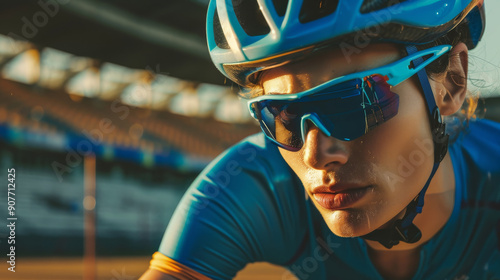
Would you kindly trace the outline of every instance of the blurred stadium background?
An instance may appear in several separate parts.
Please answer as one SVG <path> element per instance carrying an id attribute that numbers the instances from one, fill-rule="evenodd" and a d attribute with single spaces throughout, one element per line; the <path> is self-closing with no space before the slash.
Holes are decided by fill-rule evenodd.
<path id="1" fill-rule="evenodd" d="M 8 272 L 6 262 L 8 230 L 0 226 L 1 279 L 82 279 L 137 279 L 147 267 L 150 256 L 157 248 L 170 217 L 184 191 L 206 164 L 225 149 L 259 130 L 248 114 L 244 103 L 236 97 L 236 87 L 226 81 L 211 64 L 205 42 L 204 27 L 207 0 L 158 1 L 41 0 L 37 1 L 3 1 L 0 13 L 0 180 L 4 186 L 0 198 L 0 218 L 7 219 L 7 168 L 16 168 L 16 273 Z M 500 55 L 496 47 L 499 39 L 486 33 L 485 43 L 472 53 L 472 92 L 480 91 L 487 118 L 500 121 L 500 93 L 498 86 Z M 265 264 L 251 266 L 238 275 L 238 279 L 281 279 L 284 270 Z M 495 26 L 494 17 L 487 17 L 489 26 Z M 487 3 L 493 10 L 499 3 Z"/>

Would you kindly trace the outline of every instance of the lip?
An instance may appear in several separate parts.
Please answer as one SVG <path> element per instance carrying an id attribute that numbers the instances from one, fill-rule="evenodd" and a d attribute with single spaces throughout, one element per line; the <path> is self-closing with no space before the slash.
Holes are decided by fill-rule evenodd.
<path id="1" fill-rule="evenodd" d="M 320 206 L 324 208 L 332 210 L 336 210 L 348 208 L 353 205 L 360 200 L 365 196 L 367 192 L 372 186 L 335 186 L 335 185 L 331 187 L 325 186 L 318 187 L 313 190 L 313 196 Z"/>

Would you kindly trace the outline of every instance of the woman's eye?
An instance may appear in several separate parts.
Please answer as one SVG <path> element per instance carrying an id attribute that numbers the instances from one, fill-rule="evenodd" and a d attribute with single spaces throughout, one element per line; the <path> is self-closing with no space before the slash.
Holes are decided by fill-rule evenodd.
<path id="1" fill-rule="evenodd" d="M 296 105 L 292 104 L 284 107 L 283 107 L 279 115 L 282 121 L 284 122 L 288 122 L 296 118 L 297 116 L 297 111 L 298 107 Z"/>

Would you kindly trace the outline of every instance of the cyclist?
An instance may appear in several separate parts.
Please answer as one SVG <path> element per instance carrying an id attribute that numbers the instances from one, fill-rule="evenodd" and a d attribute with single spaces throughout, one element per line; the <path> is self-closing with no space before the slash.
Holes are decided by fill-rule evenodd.
<path id="1" fill-rule="evenodd" d="M 225 76 L 244 87 L 242 94 L 249 99 L 249 110 L 259 123 L 264 133 L 249 137 L 220 156 L 202 172 L 182 199 L 169 224 L 160 247 L 143 279 L 230 279 L 248 263 L 263 261 L 287 267 L 291 273 L 283 275 L 282 279 L 290 279 L 293 273 L 298 279 L 500 279 L 500 145 L 500 125 L 491 121 L 467 119 L 474 105 L 467 96 L 468 51 L 477 45 L 484 30 L 484 0 L 212 0 L 209 5 L 207 27 L 208 44 L 213 62 Z M 466 104 L 465 118 L 456 114 Z"/>

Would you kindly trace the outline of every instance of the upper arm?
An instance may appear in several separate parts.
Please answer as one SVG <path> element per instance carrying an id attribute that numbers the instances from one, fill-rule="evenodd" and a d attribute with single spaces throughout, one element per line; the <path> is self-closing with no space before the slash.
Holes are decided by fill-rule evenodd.
<path id="1" fill-rule="evenodd" d="M 255 250 L 263 240 L 257 237 L 258 227 L 253 227 L 249 224 L 248 215 L 252 215 L 250 209 L 238 202 L 240 194 L 229 193 L 218 185 L 208 182 L 205 178 L 197 182 L 185 195 L 178 206 L 166 230 L 158 251 L 169 258 L 202 274 L 214 279 L 232 279 L 239 270 L 243 269 L 246 264 L 255 261 Z"/>
<path id="2" fill-rule="evenodd" d="M 303 190 L 293 182 L 292 175 L 287 166 L 283 163 L 278 151 L 258 151 L 259 147 L 247 146 L 234 148 L 227 154 L 220 158 L 198 177 L 186 193 L 177 207 L 164 235 L 159 251 L 163 255 L 187 267 L 212 279 L 231 279 L 250 262 L 264 261 L 276 264 L 285 264 L 293 256 L 305 235 L 306 227 L 306 215 Z"/>

